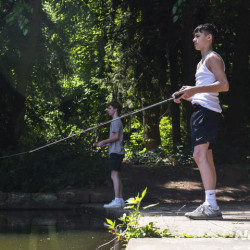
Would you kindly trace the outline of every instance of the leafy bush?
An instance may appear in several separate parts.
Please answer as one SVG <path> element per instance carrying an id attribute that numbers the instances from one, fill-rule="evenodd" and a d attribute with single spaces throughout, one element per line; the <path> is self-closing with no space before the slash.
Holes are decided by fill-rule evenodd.
<path id="1" fill-rule="evenodd" d="M 161 143 L 164 150 L 166 154 L 168 154 L 172 152 L 172 143 L 173 145 L 172 136 L 172 124 L 171 117 L 167 116 L 169 117 L 164 117 L 161 119 L 159 128 L 160 128 Z"/>
<path id="2" fill-rule="evenodd" d="M 131 127 L 132 131 L 127 131 L 130 135 L 128 140 L 125 143 L 126 151 L 125 160 L 130 160 L 138 156 L 138 154 L 139 154 L 145 150 L 143 141 L 144 133 L 142 123 L 140 123 L 136 118 L 131 125 Z M 125 133 L 126 131 L 126 126 L 125 128 Z"/>
<path id="3" fill-rule="evenodd" d="M 161 149 L 157 149 L 155 150 L 147 151 L 143 151 L 141 152 L 137 155 L 132 158 L 131 157 L 131 161 L 135 164 L 141 164 L 156 165 L 160 165 L 164 163 L 163 161 L 164 155 L 162 150 Z"/>
<path id="4" fill-rule="evenodd" d="M 171 117 L 163 117 L 160 122 L 160 126 L 161 144 L 158 148 L 150 151 L 146 151 L 146 149 L 143 144 L 143 129 L 137 121 L 132 127 L 138 129 L 138 131 L 131 134 L 129 143 L 126 146 L 129 148 L 126 153 L 126 160 L 128 160 L 135 164 L 160 165 L 166 163 L 175 165 L 182 164 L 189 164 L 193 162 L 191 151 L 189 145 L 181 145 L 177 146 L 177 152 L 173 153 L 172 138 L 172 126 Z M 186 136 L 185 132 L 181 133 Z"/>
<path id="5" fill-rule="evenodd" d="M 177 146 L 177 152 L 168 156 L 166 159 L 166 162 L 171 164 L 174 165 L 183 165 L 192 164 L 193 162 L 193 158 L 191 150 L 190 150 L 186 148 L 182 145 L 178 145 L 180 146 Z"/>
<path id="6" fill-rule="evenodd" d="M 74 146 L 66 148 L 64 145 L 57 145 L 56 147 L 44 149 L 37 152 L 1 161 L 0 190 L 7 192 L 13 191 L 32 192 L 49 192 L 67 188 L 89 187 L 93 187 L 97 185 L 104 185 L 109 175 L 107 168 L 108 160 L 104 158 L 101 154 L 92 150 L 81 149 Z"/>

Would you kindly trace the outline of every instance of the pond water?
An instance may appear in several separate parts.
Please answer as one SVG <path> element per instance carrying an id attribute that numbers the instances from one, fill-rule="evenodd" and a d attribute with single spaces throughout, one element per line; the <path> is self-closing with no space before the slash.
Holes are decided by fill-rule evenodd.
<path id="1" fill-rule="evenodd" d="M 104 215 L 85 214 L 80 211 L 18 211 L 0 211 L 0 250 L 94 250 L 99 246 L 111 240 L 112 236 L 104 226 L 105 219 Z M 109 250 L 113 245 L 109 244 L 109 245 L 101 248 L 101 250 Z M 117 250 L 122 248 L 116 247 Z"/>

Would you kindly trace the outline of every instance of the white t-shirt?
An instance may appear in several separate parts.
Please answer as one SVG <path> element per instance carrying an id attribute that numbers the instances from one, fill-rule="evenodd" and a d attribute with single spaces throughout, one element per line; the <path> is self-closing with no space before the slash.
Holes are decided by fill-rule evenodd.
<path id="1" fill-rule="evenodd" d="M 192 98 L 192 104 L 198 103 L 199 104 L 204 107 L 213 111 L 221 113 L 222 111 L 219 100 L 219 93 L 217 92 L 213 92 L 209 93 L 199 93 L 195 94 Z M 207 68 L 206 64 L 206 60 L 214 53 L 218 55 L 222 60 L 224 64 L 224 62 L 220 55 L 212 50 L 206 57 L 201 66 L 197 70 L 195 75 L 196 81 L 196 86 L 202 86 L 211 84 L 217 81 L 213 73 Z M 225 67 L 224 65 L 224 69 L 225 71 Z"/>

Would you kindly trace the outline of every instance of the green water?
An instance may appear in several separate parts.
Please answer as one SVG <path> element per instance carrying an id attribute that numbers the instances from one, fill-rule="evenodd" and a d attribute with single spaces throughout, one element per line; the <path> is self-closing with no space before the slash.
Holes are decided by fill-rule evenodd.
<path id="1" fill-rule="evenodd" d="M 113 236 L 103 227 L 104 217 L 92 215 L 84 215 L 74 212 L 45 212 L 47 213 L 39 212 L 30 212 L 0 212 L 0 250 L 94 250 L 99 246 L 111 240 Z M 113 246 L 111 245 L 101 248 L 101 250 L 108 250 Z"/>
<path id="2" fill-rule="evenodd" d="M 33 232 L 29 234 L 19 233 L 2 233 L 0 236 L 0 249 L 3 250 L 91 250 L 95 249 L 99 246 L 106 242 L 108 237 L 106 232 L 102 231 L 74 231 L 56 232 L 53 228 L 49 228 L 49 233 L 41 233 Z M 103 248 L 101 249 L 110 249 L 110 247 Z"/>

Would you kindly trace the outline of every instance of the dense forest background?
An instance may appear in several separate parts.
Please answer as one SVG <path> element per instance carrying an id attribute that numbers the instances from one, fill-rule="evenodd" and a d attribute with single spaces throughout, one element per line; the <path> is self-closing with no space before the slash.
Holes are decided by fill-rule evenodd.
<path id="1" fill-rule="evenodd" d="M 211 22 L 218 26 L 220 34 L 213 49 L 221 54 L 225 62 L 226 70 L 230 85 L 230 92 L 219 94 L 223 110 L 223 117 L 220 128 L 216 157 L 217 162 L 240 162 L 249 160 L 250 132 L 250 80 L 249 76 L 250 32 L 250 0 L 216 0 L 212 1 L 190 0 L 69 0 L 0 0 L 0 157 L 33 149 L 68 136 L 101 122 L 108 120 L 105 103 L 112 100 L 117 100 L 122 104 L 124 113 L 167 99 L 183 85 L 194 85 L 194 74 L 201 55 L 193 49 L 192 30 L 201 23 Z M 107 137 L 108 125 L 38 151 L 0 160 L 0 191 L 49 191 L 57 189 L 107 184 L 104 152 L 97 152 L 93 145 L 99 140 Z M 127 160 L 143 162 L 174 159 L 184 163 L 190 159 L 189 117 L 192 111 L 190 104 L 184 101 L 181 105 L 168 103 L 124 119 L 126 156 Z"/>

